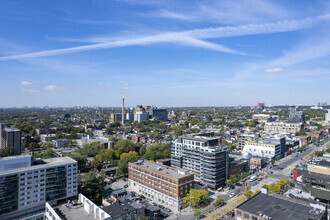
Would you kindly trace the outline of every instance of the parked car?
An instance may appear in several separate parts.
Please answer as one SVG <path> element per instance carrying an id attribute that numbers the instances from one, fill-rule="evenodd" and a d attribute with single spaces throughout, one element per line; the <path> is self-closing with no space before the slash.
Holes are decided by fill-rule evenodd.
<path id="1" fill-rule="evenodd" d="M 127 184 L 122 187 L 127 188 L 128 188 L 128 185 Z"/>
<path id="2" fill-rule="evenodd" d="M 164 208 L 165 211 L 170 212 L 172 211 L 168 208 Z"/>

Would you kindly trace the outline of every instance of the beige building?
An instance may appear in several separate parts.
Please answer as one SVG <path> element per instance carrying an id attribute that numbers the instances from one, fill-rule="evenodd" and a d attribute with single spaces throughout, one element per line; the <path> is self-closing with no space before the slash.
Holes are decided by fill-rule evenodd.
<path id="1" fill-rule="evenodd" d="M 271 131 L 283 133 L 295 133 L 303 129 L 303 123 L 294 123 L 276 122 L 269 122 L 265 124 L 264 129 L 266 131 Z"/>

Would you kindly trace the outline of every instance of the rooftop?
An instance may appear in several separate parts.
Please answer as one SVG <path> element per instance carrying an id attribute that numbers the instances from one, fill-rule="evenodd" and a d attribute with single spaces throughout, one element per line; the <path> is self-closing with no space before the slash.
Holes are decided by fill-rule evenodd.
<path id="1" fill-rule="evenodd" d="M 96 219 L 93 214 L 89 214 L 84 210 L 84 206 L 81 204 L 80 204 L 76 206 L 69 206 L 66 204 L 64 204 L 58 207 L 58 208 L 63 215 L 64 215 L 66 219 L 75 220 L 92 220 Z M 64 219 L 62 215 L 61 217 Z M 58 211 L 57 213 L 59 214 Z"/>
<path id="2" fill-rule="evenodd" d="M 147 160 L 140 160 L 136 162 L 133 162 L 133 164 L 138 165 L 151 170 L 157 173 L 163 174 L 164 175 L 173 177 L 178 179 L 189 175 L 191 175 L 193 174 L 188 172 L 190 171 L 183 169 L 179 169 L 167 166 L 160 164 L 155 163 Z"/>
<path id="3" fill-rule="evenodd" d="M 127 213 L 131 213 L 132 212 L 136 209 L 126 202 L 121 202 L 123 203 L 115 203 L 109 206 L 104 207 L 103 210 L 107 213 L 114 219 L 119 217 Z"/>
<path id="4" fill-rule="evenodd" d="M 312 213 L 314 209 L 306 203 L 294 201 L 290 199 L 285 197 L 281 198 L 278 196 L 274 196 L 262 193 L 260 193 L 250 199 L 236 208 L 253 214 L 258 215 L 265 215 L 274 219 L 288 220 L 297 219 L 309 219 L 307 218 L 320 219 L 324 213 L 316 212 Z"/>
<path id="5" fill-rule="evenodd" d="M 42 161 L 46 163 L 42 164 L 38 164 L 25 167 L 16 169 L 5 170 L 5 171 L 0 172 L 0 175 L 5 175 L 9 174 L 22 172 L 31 170 L 48 168 L 51 167 L 55 167 L 61 165 L 69 164 L 71 163 L 75 163 L 77 162 L 73 159 L 69 157 L 57 157 L 53 158 L 45 159 Z M 9 158 L 9 159 L 22 158 L 21 154 L 20 156 L 14 156 Z M 7 157 L 3 158 L 1 159 L 7 159 L 5 158 Z M 24 156 L 22 157 L 26 157 L 28 156 Z M 31 157 L 30 154 L 29 157 Z"/>
<path id="6" fill-rule="evenodd" d="M 328 160 L 322 160 L 316 163 L 318 164 L 315 164 L 319 166 L 330 167 L 330 161 Z"/>

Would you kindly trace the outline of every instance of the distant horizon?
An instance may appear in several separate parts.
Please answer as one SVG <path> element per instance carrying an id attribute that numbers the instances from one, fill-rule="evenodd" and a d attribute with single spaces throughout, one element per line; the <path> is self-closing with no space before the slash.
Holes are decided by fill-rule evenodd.
<path id="1" fill-rule="evenodd" d="M 1 107 L 0 105 L 0 109 L 32 109 L 36 108 L 40 109 L 51 108 L 49 109 L 64 108 L 78 108 L 76 107 L 85 108 L 92 108 L 96 107 L 101 108 L 117 108 L 121 109 L 123 107 L 121 106 L 100 106 L 96 105 L 76 106 L 50 106 L 44 105 L 46 106 L 32 106 L 12 107 Z M 148 105 L 137 104 L 135 105 L 125 105 L 125 109 L 127 108 L 136 107 L 137 105 L 148 106 L 163 108 L 213 108 L 211 107 L 218 108 L 222 108 L 239 107 L 243 107 L 243 108 L 256 106 L 256 104 L 254 105 L 226 105 L 220 106 L 222 105 L 217 106 L 213 105 L 207 106 L 168 106 L 152 105 L 146 104 Z M 306 107 L 310 107 L 317 106 L 317 102 L 316 104 L 271 104 L 269 105 L 265 104 L 265 107 L 275 107 L 286 106 L 291 107 L 289 106 Z M 327 106 L 319 106 L 322 107 L 326 107 L 330 106 L 330 104 L 325 105 Z"/>

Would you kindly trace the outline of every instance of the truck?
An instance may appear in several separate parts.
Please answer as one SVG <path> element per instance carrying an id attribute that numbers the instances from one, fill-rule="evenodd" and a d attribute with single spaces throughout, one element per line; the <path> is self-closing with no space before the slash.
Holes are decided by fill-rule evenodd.
<path id="1" fill-rule="evenodd" d="M 256 180 L 258 178 L 254 175 L 250 177 L 250 182 L 252 182 Z"/>

